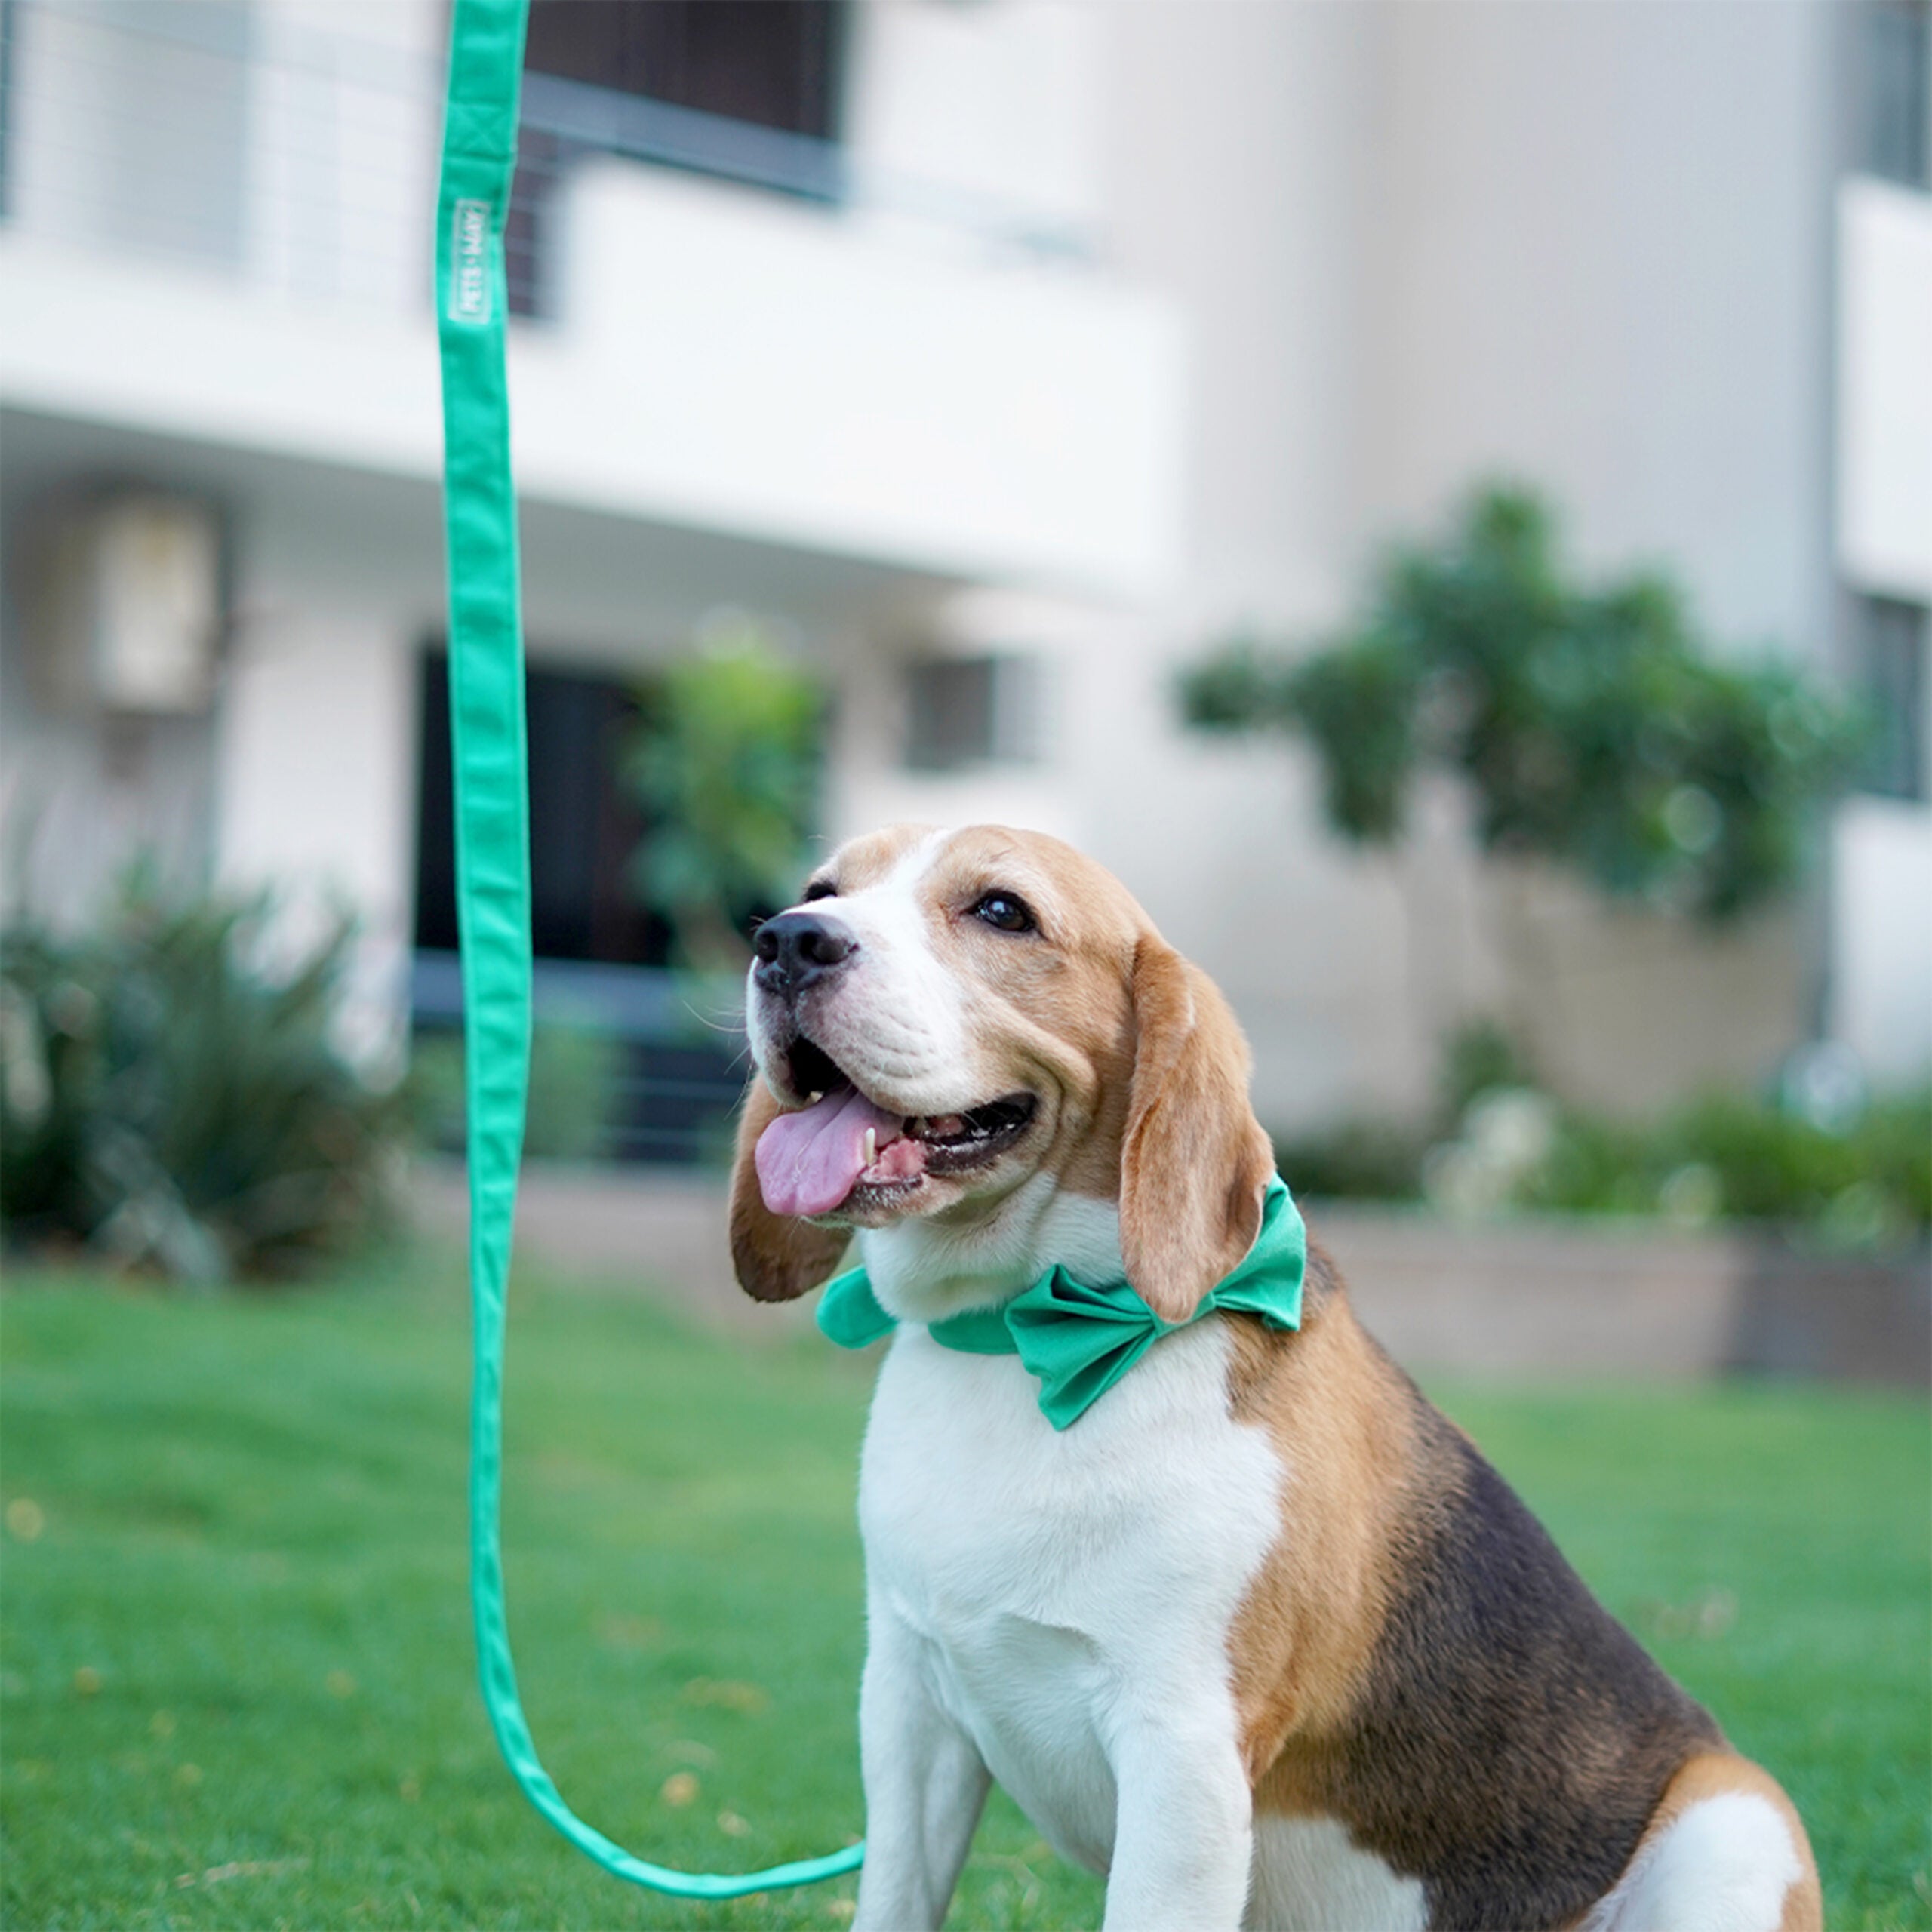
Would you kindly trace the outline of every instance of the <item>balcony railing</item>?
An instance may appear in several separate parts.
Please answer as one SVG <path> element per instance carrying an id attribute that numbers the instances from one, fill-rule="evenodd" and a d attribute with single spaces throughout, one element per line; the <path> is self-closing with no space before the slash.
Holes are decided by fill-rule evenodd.
<path id="1" fill-rule="evenodd" d="M 440 30 L 441 8 L 396 5 L 397 39 L 386 43 L 309 27 L 230 0 L 11 0 L 0 15 L 0 220 L 14 231 L 130 259 L 152 258 L 229 277 L 308 306 L 351 303 L 409 312 L 427 306 L 428 214 L 432 207 L 442 88 L 442 50 L 410 43 L 408 33 Z M 516 307 L 543 313 L 561 237 L 549 219 L 558 189 L 581 159 L 613 155 L 833 205 L 856 218 L 883 214 L 937 226 L 1002 253 L 1077 257 L 1090 252 L 1090 238 L 1054 215 L 955 186 L 863 168 L 840 145 L 542 74 L 525 77 L 521 153 L 509 245 Z"/>
<path id="2" fill-rule="evenodd" d="M 698 1014 L 680 977 L 657 969 L 540 958 L 534 966 L 534 1003 L 539 1035 L 547 1028 L 594 1041 L 610 1063 L 600 1091 L 594 1143 L 579 1149 L 580 1156 L 672 1165 L 721 1162 L 728 1150 L 733 1118 L 750 1069 L 748 1048 L 734 1014 Z M 416 1040 L 455 1037 L 461 1025 L 463 1007 L 459 958 L 453 953 L 419 950 L 414 957 L 411 987 L 411 1027 Z"/>
<path id="3" fill-rule="evenodd" d="M 418 51 L 310 29 L 236 0 L 15 0 L 0 12 L 5 138 L 0 146 L 0 211 L 14 231 L 127 259 L 149 258 L 233 277 L 309 304 L 343 300 L 414 308 L 424 303 L 426 210 L 432 205 L 435 132 L 431 63 Z"/>

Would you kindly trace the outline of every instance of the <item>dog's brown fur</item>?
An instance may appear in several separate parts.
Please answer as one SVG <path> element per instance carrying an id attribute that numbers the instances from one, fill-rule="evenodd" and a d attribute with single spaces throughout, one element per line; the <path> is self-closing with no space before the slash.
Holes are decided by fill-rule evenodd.
<path id="1" fill-rule="evenodd" d="M 1232 1629 L 1229 1660 L 1257 1812 L 1338 1819 L 1355 1843 L 1423 1884 L 1432 1932 L 1574 1925 L 1614 1884 L 1641 1847 L 1697 1800 L 1724 1792 L 1763 1795 L 1788 1825 L 1804 1873 L 1788 1894 L 1780 1932 L 1815 1932 L 1820 1922 L 1816 1871 L 1798 1814 L 1768 1774 L 1729 1751 L 1715 1725 L 1603 1611 L 1506 1484 L 1358 1326 L 1334 1263 L 1311 1246 L 1301 1331 L 1283 1334 L 1237 1316 L 1228 1401 L 1236 1418 L 1268 1432 L 1284 1472 L 1279 1537 Z M 947 838 L 919 882 L 933 950 L 974 994 L 975 1053 L 1004 1081 L 1042 1094 L 1048 1142 L 1029 1157 L 1071 1191 L 1118 1202 L 1128 1279 L 1157 1312 L 1180 1321 L 1247 1251 L 1257 1232 L 1273 1155 L 1248 1102 L 1246 1044 L 1217 989 L 1167 944 L 1117 881 L 1056 840 L 980 826 Z M 741 1124 L 731 1204 L 731 1241 L 741 1281 L 767 1300 L 798 1295 L 830 1272 L 848 1235 L 770 1214 L 761 1199 L 750 1152 L 779 1104 L 755 1084 Z M 853 892 L 881 878 L 926 833 L 910 826 L 854 842 L 819 872 L 806 896 Z M 1009 944 L 968 915 L 991 889 L 1018 891 L 1038 914 L 1038 943 Z"/>

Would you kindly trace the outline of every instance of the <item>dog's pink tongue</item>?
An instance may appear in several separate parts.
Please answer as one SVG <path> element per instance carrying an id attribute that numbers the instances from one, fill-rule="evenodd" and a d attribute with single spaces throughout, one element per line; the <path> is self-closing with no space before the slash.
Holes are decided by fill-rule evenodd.
<path id="1" fill-rule="evenodd" d="M 881 1146 L 903 1133 L 903 1121 L 878 1109 L 854 1088 L 774 1119 L 758 1139 L 754 1158 L 765 1205 L 775 1214 L 805 1217 L 827 1212 L 842 1204 L 865 1165 L 864 1141 L 868 1128 L 875 1130 Z"/>

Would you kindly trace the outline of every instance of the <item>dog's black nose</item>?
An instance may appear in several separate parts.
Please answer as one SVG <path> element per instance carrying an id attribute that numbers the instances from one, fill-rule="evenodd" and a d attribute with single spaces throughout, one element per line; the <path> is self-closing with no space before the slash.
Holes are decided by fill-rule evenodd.
<path id="1" fill-rule="evenodd" d="M 858 949 L 857 939 L 847 926 L 825 914 L 802 911 L 783 913 L 765 921 L 758 930 L 753 942 L 757 962 L 753 975 L 760 988 L 784 998 L 792 998 L 817 980 L 840 967 Z"/>

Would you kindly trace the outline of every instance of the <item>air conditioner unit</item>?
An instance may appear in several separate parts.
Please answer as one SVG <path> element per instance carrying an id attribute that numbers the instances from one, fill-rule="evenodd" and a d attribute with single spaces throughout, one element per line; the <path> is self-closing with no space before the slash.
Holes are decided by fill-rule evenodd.
<path id="1" fill-rule="evenodd" d="M 205 711 L 211 703 L 225 621 L 220 518 L 207 502 L 169 492 L 126 491 L 76 500 L 53 509 L 33 532 L 23 574 L 30 585 L 28 643 L 44 699 L 58 709 L 152 715 L 190 715 Z"/>

